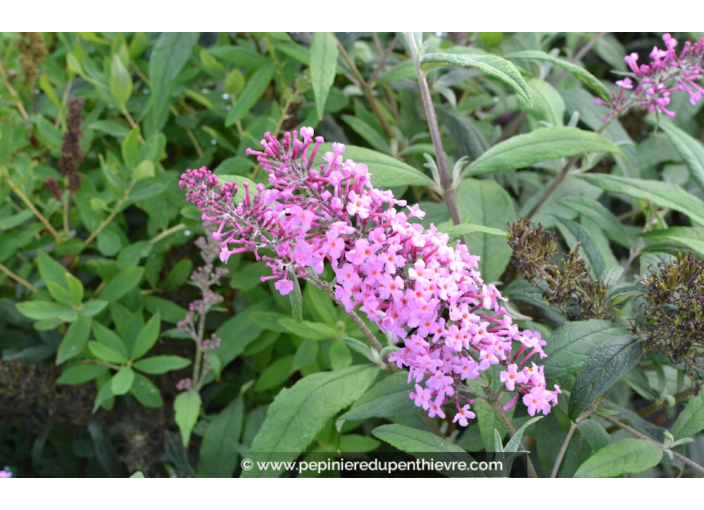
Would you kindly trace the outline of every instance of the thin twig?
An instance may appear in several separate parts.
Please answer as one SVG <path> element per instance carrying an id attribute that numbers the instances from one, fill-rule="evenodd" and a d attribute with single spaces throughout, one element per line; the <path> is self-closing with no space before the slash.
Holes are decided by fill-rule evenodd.
<path id="1" fill-rule="evenodd" d="M 669 451 L 677 458 L 687 464 L 699 473 L 704 474 L 704 468 L 690 459 L 672 450 L 667 448 L 662 444 L 646 435 L 615 419 L 610 416 L 599 413 L 594 413 L 599 417 L 606 420 L 640 438 L 651 442 L 659 447 L 665 452 Z"/>
<path id="2" fill-rule="evenodd" d="M 540 208 L 547 200 L 555 190 L 566 178 L 570 169 L 579 159 L 582 155 L 575 155 L 570 158 L 560 171 L 551 184 L 538 201 L 529 212 L 526 216 L 527 219 L 530 219 L 538 212 Z M 600 135 L 610 124 L 616 117 L 612 117 L 604 122 L 600 128 L 595 132 Z"/>
<path id="3" fill-rule="evenodd" d="M 62 237 L 48 221 L 46 217 L 41 213 L 15 184 L 11 180 L 5 172 L 1 172 L 6 181 L 13 191 L 25 204 L 44 225 L 59 243 L 63 241 Z"/>
<path id="4" fill-rule="evenodd" d="M 384 67 L 386 61 L 396 46 L 399 41 L 398 36 L 395 36 L 389 44 L 389 45 L 381 57 L 378 63 L 376 68 L 370 77 L 368 81 L 370 87 L 373 87 L 377 76 Z"/>
<path id="5" fill-rule="evenodd" d="M 372 93 L 372 89 L 369 83 L 365 81 L 353 60 L 337 37 L 333 34 L 337 43 L 340 52 L 350 68 L 356 79 L 363 93 L 370 104 L 372 110 L 379 120 L 385 132 L 390 139 L 395 139 L 396 135 L 382 112 L 376 99 Z"/>
<path id="6" fill-rule="evenodd" d="M 185 224 L 181 223 L 162 232 L 153 238 L 148 242 L 151 244 L 155 244 L 162 239 L 182 229 L 186 228 Z"/>
<path id="7" fill-rule="evenodd" d="M 563 459 L 575 430 L 577 429 L 577 425 L 575 422 L 571 422 L 570 429 L 561 447 L 557 457 L 552 471 L 550 477 L 552 478 L 556 478 Z"/>
<path id="8" fill-rule="evenodd" d="M 32 286 L 29 282 L 22 278 L 18 275 L 2 264 L 0 262 L 0 271 L 7 275 L 9 277 L 30 290 L 31 292 L 36 293 L 37 289 Z"/>
<path id="9" fill-rule="evenodd" d="M 15 101 L 19 111 L 25 121 L 30 122 L 29 116 L 22 103 L 21 99 L 15 90 L 10 83 L 6 73 L 0 61 L 0 76 L 3 82 L 10 93 L 12 97 Z"/>
<path id="10" fill-rule="evenodd" d="M 661 402 L 656 402 L 640 410 L 637 414 L 641 417 L 646 417 L 660 410 L 665 407 L 670 406 L 669 401 L 665 400 Z M 692 387 L 673 396 L 675 402 L 678 402 L 688 397 L 693 394 L 694 390 Z"/>

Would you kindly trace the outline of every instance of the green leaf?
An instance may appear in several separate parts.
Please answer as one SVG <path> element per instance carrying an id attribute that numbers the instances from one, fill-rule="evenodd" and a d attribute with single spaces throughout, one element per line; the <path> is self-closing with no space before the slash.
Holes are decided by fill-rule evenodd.
<path id="1" fill-rule="evenodd" d="M 93 322 L 93 333 L 98 342 L 121 354 L 126 360 L 128 357 L 128 351 L 122 339 L 114 332 L 98 322 Z"/>
<path id="2" fill-rule="evenodd" d="M 526 134 L 517 135 L 495 145 L 470 164 L 461 174 L 466 177 L 496 171 L 513 170 L 527 167 L 544 161 L 593 152 L 604 152 L 616 154 L 622 154 L 621 149 L 606 138 L 596 133 L 571 127 L 550 127 L 538 129 Z"/>
<path id="3" fill-rule="evenodd" d="M 504 452 L 517 452 L 520 445 L 520 442 L 525 431 L 529 426 L 543 418 L 545 416 L 538 416 L 530 419 L 519 428 L 506 445 L 503 449 Z"/>
<path id="4" fill-rule="evenodd" d="M 547 82 L 539 79 L 532 79 L 527 81 L 528 88 L 534 104 L 533 108 L 529 109 L 528 113 L 536 119 L 547 122 L 553 126 L 563 126 L 564 122 L 565 104 L 563 98 L 555 88 Z"/>
<path id="5" fill-rule="evenodd" d="M 47 285 L 49 292 L 55 300 L 63 304 L 73 306 L 78 306 L 82 301 L 84 290 L 82 283 L 67 271 L 64 266 L 59 263 L 42 251 L 38 252 L 38 264 L 40 275 Z"/>
<path id="6" fill-rule="evenodd" d="M 616 242 L 629 249 L 632 244 L 630 235 L 623 225 L 613 213 L 598 201 L 592 198 L 582 195 L 571 195 L 557 202 L 561 206 L 565 206 L 590 219 L 602 228 L 607 236 Z"/>
<path id="7" fill-rule="evenodd" d="M 111 390 L 111 384 L 109 379 L 100 388 L 96 396 L 92 412 L 95 413 L 103 404 L 106 409 L 111 409 L 114 402 L 114 396 Z"/>
<path id="8" fill-rule="evenodd" d="M 0 231 L 1 231 L 16 227 L 20 225 L 35 215 L 30 209 L 25 209 L 20 212 L 11 216 L 0 219 Z"/>
<path id="9" fill-rule="evenodd" d="M 658 126 L 661 127 L 682 157 L 691 174 L 692 178 L 696 181 L 700 188 L 704 188 L 704 147 L 701 142 L 673 124 L 661 118 L 658 122 Z"/>
<path id="10" fill-rule="evenodd" d="M 663 252 L 672 250 L 671 245 L 678 248 L 682 247 L 692 251 L 700 257 L 704 257 L 704 229 L 688 227 L 669 227 L 671 228 L 654 230 L 640 234 L 640 238 L 651 239 L 659 243 L 665 243 L 664 247 L 659 244 L 656 246 L 648 246 L 648 251 L 658 250 Z"/>
<path id="11" fill-rule="evenodd" d="M 334 304 L 330 297 L 323 291 L 311 284 L 307 284 L 303 293 L 303 297 L 305 304 L 305 308 L 312 316 L 315 321 L 324 323 L 334 327 L 338 319 L 338 314 Z"/>
<path id="12" fill-rule="evenodd" d="M 372 434 L 376 437 L 390 444 L 399 450 L 410 453 L 443 453 L 450 454 L 453 459 L 471 461 L 471 459 L 465 450 L 443 438 L 432 433 L 397 424 L 381 425 L 372 430 Z"/>
<path id="13" fill-rule="evenodd" d="M 446 233 L 450 236 L 450 242 L 454 241 L 460 238 L 461 236 L 476 233 L 480 233 L 505 238 L 507 237 L 507 231 L 496 228 L 476 224 L 464 223 L 459 225 L 444 225 L 438 226 L 438 231 Z"/>
<path id="14" fill-rule="evenodd" d="M 580 433 L 587 441 L 593 452 L 596 452 L 611 442 L 611 437 L 603 426 L 597 421 L 593 419 L 589 419 L 581 422 L 577 426 Z"/>
<path id="15" fill-rule="evenodd" d="M 157 387 L 147 378 L 141 374 L 135 373 L 134 381 L 130 390 L 131 394 L 143 405 L 150 408 L 157 408 L 163 406 L 163 400 Z"/>
<path id="16" fill-rule="evenodd" d="M 71 322 L 75 321 L 78 315 L 75 309 L 69 306 L 49 301 L 26 301 L 28 302 L 18 303 L 15 306 L 22 315 L 34 320 L 44 320 L 57 318 L 65 322 Z"/>
<path id="17" fill-rule="evenodd" d="M 90 300 L 83 303 L 80 310 L 80 314 L 87 317 L 91 317 L 96 315 L 103 311 L 108 304 L 108 302 L 103 300 Z"/>
<path id="18" fill-rule="evenodd" d="M 221 345 L 213 351 L 220 359 L 224 365 L 228 364 L 243 352 L 246 347 L 252 342 L 257 339 L 262 332 L 262 327 L 254 322 L 252 318 L 254 313 L 259 313 L 263 310 L 271 309 L 272 305 L 272 301 L 269 299 L 259 301 L 224 322 L 216 331 L 216 336 L 222 339 Z"/>
<path id="19" fill-rule="evenodd" d="M 284 469 L 262 471 L 258 469 L 257 462 L 270 460 L 273 454 L 277 452 L 277 460 L 285 461 L 294 459 L 307 448 L 327 422 L 341 410 L 348 406 L 361 396 L 372 383 L 378 373 L 378 367 L 364 365 L 350 367 L 337 371 L 313 374 L 298 381 L 292 388 L 281 390 L 268 409 L 266 417 L 250 448 L 251 456 L 255 462 L 252 470 L 243 472 L 242 477 L 278 476 Z"/>
<path id="20" fill-rule="evenodd" d="M 303 367 L 316 361 L 319 351 L 319 342 L 307 339 L 298 348 L 294 357 L 290 371 L 294 372 L 299 370 Z"/>
<path id="21" fill-rule="evenodd" d="M 137 165 L 134 169 L 132 173 L 132 178 L 136 181 L 152 178 L 155 176 L 155 167 L 153 162 L 148 160 L 144 160 Z"/>
<path id="22" fill-rule="evenodd" d="M 662 459 L 663 451 L 658 445 L 646 440 L 627 438 L 604 446 L 578 468 L 574 475 L 575 478 L 596 478 L 615 477 L 625 474 L 635 474 L 640 473 L 657 465 Z"/>
<path id="23" fill-rule="evenodd" d="M 97 245 L 101 254 L 108 257 L 114 257 L 120 250 L 122 248 L 120 236 L 112 229 L 104 229 L 97 237 Z"/>
<path id="24" fill-rule="evenodd" d="M 128 136 L 126 136 L 121 145 L 121 151 L 123 159 L 128 168 L 132 169 L 135 168 L 139 161 L 138 159 L 138 155 L 141 143 L 139 142 L 140 131 L 139 127 L 135 127 L 130 132 Z"/>
<path id="25" fill-rule="evenodd" d="M 503 187 L 497 182 L 493 180 L 480 180 L 468 179 L 461 182 L 457 190 L 457 200 L 461 219 L 471 224 L 476 224 L 495 229 L 505 229 L 507 222 L 517 219 L 513 200 Z M 479 268 L 486 283 L 499 280 L 509 263 L 512 255 L 512 251 L 505 236 L 501 237 L 483 232 L 478 232 L 467 235 L 467 241 L 471 254 L 480 255 Z"/>
<path id="26" fill-rule="evenodd" d="M 362 119 L 349 115 L 341 115 L 343 121 L 366 141 L 370 145 L 376 150 L 390 155 L 391 151 L 389 144 L 382 135 Z"/>
<path id="27" fill-rule="evenodd" d="M 159 338 L 161 322 L 161 316 L 158 312 L 149 319 L 144 328 L 139 333 L 132 348 L 130 359 L 136 360 L 145 355 L 154 345 Z"/>
<path id="28" fill-rule="evenodd" d="M 126 356 L 117 350 L 95 341 L 88 342 L 88 350 L 97 358 L 110 363 L 123 364 L 128 361 Z"/>
<path id="29" fill-rule="evenodd" d="M 134 381 L 135 373 L 131 367 L 127 366 L 121 369 L 112 377 L 111 384 L 111 390 L 114 395 L 123 395 L 129 392 Z"/>
<path id="30" fill-rule="evenodd" d="M 676 439 L 680 439 L 693 436 L 704 429 L 704 393 L 700 393 L 699 395 L 691 398 L 677 419 L 672 434 Z"/>
<path id="31" fill-rule="evenodd" d="M 181 392 L 174 400 L 175 420 L 179 428 L 184 448 L 188 446 L 192 431 L 197 421 L 199 415 L 202 402 L 199 393 L 194 391 Z"/>
<path id="32" fill-rule="evenodd" d="M 385 418 L 410 415 L 416 413 L 417 409 L 409 395 L 412 387 L 408 383 L 408 374 L 404 372 L 399 372 L 387 377 L 373 386 L 355 402 L 349 411 L 342 415 L 340 419 L 351 420 L 364 420 L 370 418 Z"/>
<path id="33" fill-rule="evenodd" d="M 424 69 L 446 65 L 465 67 L 475 67 L 487 75 L 500 80 L 511 87 L 515 92 L 529 104 L 532 104 L 530 93 L 528 87 L 525 82 L 520 73 L 512 63 L 507 60 L 493 55 L 481 54 L 460 54 L 438 53 L 429 53 L 421 56 L 421 64 Z"/>
<path id="34" fill-rule="evenodd" d="M 103 132 L 115 137 L 119 138 L 127 136 L 130 132 L 130 128 L 123 124 L 110 120 L 99 120 L 88 125 L 88 128 L 97 131 Z"/>
<path id="35" fill-rule="evenodd" d="M 620 194 L 637 199 L 647 200 L 657 205 L 666 207 L 682 213 L 688 216 L 697 224 L 704 225 L 704 201 L 689 193 L 679 186 L 660 181 L 632 178 L 601 174 L 585 174 L 578 177 L 610 193 Z"/>
<path id="36" fill-rule="evenodd" d="M 548 61 L 561 68 L 573 74 L 604 99 L 610 101 L 611 97 L 608 88 L 589 72 L 575 64 L 553 56 L 541 51 L 530 50 L 528 51 L 523 51 L 506 55 L 506 57 L 513 60 L 524 59 L 544 61 Z"/>
<path id="37" fill-rule="evenodd" d="M 90 381 L 110 372 L 107 366 L 95 364 L 85 364 L 83 365 L 76 365 L 64 370 L 60 377 L 57 379 L 57 384 L 75 385 L 84 383 Z"/>
<path id="38" fill-rule="evenodd" d="M 252 69 L 261 67 L 269 63 L 268 59 L 254 50 L 247 47 L 239 46 L 216 46 L 208 49 L 208 52 L 220 60 L 234 64 L 238 67 L 243 67 Z"/>
<path id="39" fill-rule="evenodd" d="M 299 323 L 292 319 L 287 317 L 278 320 L 278 323 L 288 332 L 306 339 L 317 340 L 323 340 L 334 337 L 339 336 L 339 331 L 336 329 L 326 324 L 307 321 Z"/>
<path id="40" fill-rule="evenodd" d="M 118 55 L 114 53 L 111 64 L 111 74 L 109 87 L 111 95 L 119 104 L 124 105 L 129 99 L 132 93 L 133 85 L 131 77 Z"/>
<path id="41" fill-rule="evenodd" d="M 594 349 L 615 337 L 626 335 L 629 331 L 623 326 L 614 324 L 610 321 L 593 319 L 585 321 L 565 322 L 553 332 L 552 336 L 548 339 L 545 351 L 548 356 L 543 363 L 545 368 L 545 374 L 548 379 L 556 379 L 576 372 L 582 368 Z"/>
<path id="42" fill-rule="evenodd" d="M 330 365 L 334 370 L 342 369 L 352 364 L 352 355 L 349 348 L 344 341 L 338 338 L 332 341 L 328 355 L 329 355 Z"/>
<path id="43" fill-rule="evenodd" d="M 471 162 L 476 159 L 489 149 L 489 144 L 483 135 L 477 128 L 472 120 L 465 115 L 459 115 L 455 112 L 449 109 L 440 108 L 436 107 L 438 116 L 449 133 L 461 156 L 467 156 Z"/>
<path id="44" fill-rule="evenodd" d="M 392 67 L 387 72 L 380 74 L 374 82 L 379 85 L 396 81 L 412 79 L 416 79 L 416 69 L 413 60 L 409 59 L 402 62 Z"/>
<path id="45" fill-rule="evenodd" d="M 231 478 L 237 465 L 239 449 L 239 439 L 242 432 L 244 419 L 244 405 L 243 398 L 239 396 L 217 415 L 209 424 L 205 432 L 199 452 L 198 471 L 198 476 L 202 478 Z"/>
<path id="46" fill-rule="evenodd" d="M 578 374 L 572 390 L 569 406 L 569 417 L 574 420 L 592 405 L 594 401 L 609 390 L 619 379 L 638 363 L 643 354 L 642 346 L 633 335 L 616 336 L 594 350 Z"/>
<path id="47" fill-rule="evenodd" d="M 291 372 L 292 364 L 294 357 L 293 355 L 288 355 L 279 358 L 268 366 L 262 373 L 258 379 L 253 389 L 254 392 L 259 392 L 271 389 L 283 384 L 288 379 Z"/>
<path id="48" fill-rule="evenodd" d="M 341 453 L 350 452 L 369 452 L 377 449 L 381 444 L 381 442 L 369 437 L 357 434 L 346 434 L 340 438 L 339 450 Z"/>
<path id="49" fill-rule="evenodd" d="M 373 348 L 365 343 L 355 338 L 349 337 L 342 337 L 342 342 L 350 349 L 364 355 L 367 359 L 373 363 L 377 363 L 379 360 L 379 353 L 377 353 L 375 348 Z"/>
<path id="50" fill-rule="evenodd" d="M 248 113 L 261 97 L 272 79 L 276 71 L 276 64 L 270 63 L 256 71 L 248 80 L 243 91 L 227 115 L 225 123 L 226 128 L 232 125 L 237 121 L 240 120 Z"/>
<path id="51" fill-rule="evenodd" d="M 110 302 L 118 300 L 139 284 L 144 273 L 144 267 L 130 267 L 123 270 L 107 283 L 104 289 L 100 294 L 100 298 Z"/>
<path id="52" fill-rule="evenodd" d="M 57 351 L 56 363 L 60 364 L 78 355 L 85 347 L 91 330 L 92 318 L 81 316 L 69 327 Z"/>
<path id="53" fill-rule="evenodd" d="M 310 50 L 311 51 L 310 74 L 311 82 L 315 99 L 316 109 L 319 120 L 322 119 L 325 104 L 330 88 L 334 81 L 339 51 L 335 37 L 332 33 L 326 32 L 314 32 L 312 38 Z"/>
<path id="54" fill-rule="evenodd" d="M 170 355 L 161 355 L 139 360 L 133 363 L 133 367 L 138 370 L 150 374 L 162 374 L 169 371 L 182 369 L 191 364 L 190 360 L 178 356 Z"/>
<path id="55" fill-rule="evenodd" d="M 386 189 L 396 187 L 413 185 L 433 187 L 434 183 L 429 177 L 413 167 L 390 156 L 368 149 L 349 145 L 345 145 L 345 151 L 343 155 L 345 159 L 351 159 L 356 163 L 363 163 L 368 167 L 373 185 L 378 188 Z M 325 162 L 322 158 L 325 152 L 332 152 L 332 144 L 326 143 L 321 146 L 316 157 L 316 164 Z"/>
<path id="56" fill-rule="evenodd" d="M 199 37 L 199 33 L 179 32 L 164 32 L 160 36 L 150 55 L 149 64 L 150 92 L 151 111 L 148 120 L 150 132 L 159 131 L 165 125 L 171 99 L 171 91 L 176 78 L 190 58 L 191 52 Z"/>

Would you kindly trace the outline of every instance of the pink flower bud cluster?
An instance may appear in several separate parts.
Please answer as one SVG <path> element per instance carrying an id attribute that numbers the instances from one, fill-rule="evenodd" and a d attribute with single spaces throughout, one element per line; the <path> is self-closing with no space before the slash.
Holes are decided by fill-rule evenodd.
<path id="1" fill-rule="evenodd" d="M 690 104 L 695 105 L 704 95 L 704 89 L 696 82 L 704 77 L 704 38 L 693 44 L 687 40 L 679 56 L 675 49 L 679 43 L 667 33 L 662 36 L 667 49 L 661 50 L 655 46 L 650 54 L 651 63 L 638 65 L 637 61 L 639 57 L 636 52 L 624 57 L 638 83 L 634 85 L 632 79 L 628 77 L 615 82 L 620 88 L 619 93 L 612 92 L 612 101 L 609 103 L 597 98 L 594 103 L 611 108 L 612 112 L 604 119 L 607 120 L 634 106 L 645 108 L 651 113 L 658 111 L 664 113 L 671 118 L 675 116 L 675 112 L 667 109 L 671 92 L 679 90 L 688 92 L 690 99 Z M 632 90 L 631 94 L 626 93 L 626 90 Z"/>
<path id="2" fill-rule="evenodd" d="M 342 157 L 344 145 L 335 143 L 323 158 L 325 162 L 314 169 L 313 160 L 324 139 L 313 137 L 313 129 L 303 127 L 300 132 L 286 133 L 281 141 L 266 133 L 261 152 L 250 151 L 269 174 L 270 190 L 260 183 L 253 197 L 246 183 L 242 203 L 232 203 L 238 189 L 235 183 L 220 183 L 208 169 L 188 170 L 179 182 L 188 199 L 200 207 L 204 219 L 220 226 L 213 235 L 221 244 L 220 259 L 226 262 L 231 254 L 252 250 L 258 259 L 265 259 L 273 274 L 261 280 L 276 279 L 275 287 L 284 295 L 294 290 L 289 271 L 315 280 L 329 262 L 335 274 L 334 295 L 347 312 L 361 311 L 401 346 L 388 360 L 409 368 L 409 382 L 414 381 L 415 389 L 409 396 L 432 417 L 446 418 L 442 406 L 453 401 L 457 410 L 454 420 L 465 427 L 473 415 L 464 380 L 475 379 L 496 364 L 508 369 L 500 374 L 508 390 L 518 392 L 506 408 L 511 408 L 521 394 L 530 414 L 549 412 L 561 390 L 547 390 L 542 367 L 528 361 L 536 355 L 545 358 L 541 334 L 519 330 L 500 303 L 505 300 L 494 285 L 485 285 L 478 270 L 479 256 L 473 256 L 459 241 L 454 248 L 448 245 L 449 237 L 432 226 L 427 230 L 413 220 L 425 216 L 416 204 L 409 208 L 404 200 L 395 199 L 392 192 L 373 188 L 367 166 Z M 271 255 L 259 254 L 267 248 Z"/>

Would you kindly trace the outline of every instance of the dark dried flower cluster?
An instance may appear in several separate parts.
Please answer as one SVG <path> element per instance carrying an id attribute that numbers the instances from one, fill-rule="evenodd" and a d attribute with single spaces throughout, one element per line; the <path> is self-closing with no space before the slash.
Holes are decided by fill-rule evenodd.
<path id="1" fill-rule="evenodd" d="M 48 421 L 87 425 L 90 419 L 93 395 L 91 388 L 86 385 L 75 386 L 57 385 L 56 380 L 60 374 L 60 369 L 54 365 L 16 361 L 0 361 L 0 416 L 11 421 L 19 420 L 26 429 L 38 433 L 45 429 Z"/>
<path id="2" fill-rule="evenodd" d="M 22 32 L 18 44 L 18 48 L 20 52 L 20 62 L 25 81 L 33 92 L 35 86 L 37 77 L 39 72 L 38 67 L 45 57 L 47 52 L 42 34 L 38 32 Z"/>
<path id="3" fill-rule="evenodd" d="M 82 99 L 78 98 L 72 98 L 69 103 L 69 110 L 67 116 L 67 131 L 63 136 L 62 152 L 58 164 L 58 168 L 61 174 L 65 176 L 68 181 L 67 188 L 72 194 L 79 189 L 82 178 L 79 168 L 80 164 L 83 160 L 84 155 L 80 145 L 80 140 L 83 134 L 81 128 L 84 103 Z M 59 183 L 54 179 L 50 177 L 45 180 L 46 189 L 58 200 L 61 200 L 62 192 Z"/>
<path id="4" fill-rule="evenodd" d="M 83 134 L 81 128 L 82 120 L 82 112 L 84 105 L 83 100 L 78 98 L 72 98 L 69 104 L 69 111 L 67 117 L 67 132 L 63 135 L 62 153 L 58 164 L 59 170 L 62 175 L 68 176 L 68 189 L 73 192 L 79 188 L 82 176 L 79 172 L 79 166 L 83 159 L 83 152 L 80 146 L 80 140 Z"/>
<path id="5" fill-rule="evenodd" d="M 701 387 L 701 371 L 704 371 L 704 261 L 698 259 L 691 252 L 684 255 L 678 253 L 676 260 L 669 264 L 662 263 L 646 278 L 639 283 L 645 287 L 645 335 L 644 346 L 649 350 L 667 356 L 671 362 L 684 365 L 684 370 L 692 381 L 696 395 Z"/>
<path id="6" fill-rule="evenodd" d="M 607 298 L 608 286 L 600 281 L 592 282 L 585 261 L 579 255 L 579 244 L 566 255 L 557 252 L 557 239 L 555 234 L 544 230 L 542 225 L 537 226 L 523 218 L 508 227 L 508 241 L 514 252 L 512 263 L 519 271 L 522 277 L 532 285 L 540 288 L 543 292 L 543 297 L 550 305 L 558 308 L 571 319 L 607 318 L 611 307 Z M 562 258 L 561 267 L 552 261 L 556 258 Z"/>

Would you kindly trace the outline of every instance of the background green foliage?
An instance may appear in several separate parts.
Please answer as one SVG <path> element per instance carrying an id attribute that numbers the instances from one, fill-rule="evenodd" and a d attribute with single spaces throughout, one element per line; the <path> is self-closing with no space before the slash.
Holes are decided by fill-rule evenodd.
<path id="1" fill-rule="evenodd" d="M 367 452 L 382 448 L 415 452 L 422 443 L 453 454 L 519 448 L 490 406 L 476 402 L 477 419 L 465 430 L 448 421 L 424 420 L 408 398 L 406 375 L 384 372 L 382 360 L 347 314 L 315 287 L 302 285 L 302 323 L 292 318 L 290 300 L 259 280 L 268 270 L 249 253 L 230 257 L 220 291 L 225 301 L 208 315 L 205 328 L 223 341 L 209 356 L 210 373 L 200 391 L 178 391 L 176 382 L 191 375 L 194 345 L 176 326 L 199 293 L 187 283 L 192 270 L 202 264 L 193 240 L 204 234 L 199 209 L 187 203 L 177 181 L 185 169 L 206 166 L 222 178 L 268 182 L 254 158 L 245 155 L 264 135 L 312 125 L 327 141 L 347 144 L 345 156 L 368 165 L 377 187 L 388 188 L 426 210 L 426 219 L 457 238 L 465 235 L 471 253 L 480 255 L 483 279 L 500 285 L 520 326 L 539 331 L 548 339 L 546 377 L 565 391 L 550 415 L 534 423 L 520 404 L 508 414 L 522 435 L 539 476 L 580 476 L 677 476 L 686 467 L 674 452 L 704 463 L 704 404 L 679 366 L 657 353 L 644 354 L 626 319 L 639 316 L 638 282 L 677 248 L 704 256 L 704 163 L 702 102 L 692 108 L 685 93 L 673 95 L 671 123 L 635 111 L 597 134 L 607 110 L 594 104 L 595 96 L 609 97 L 628 52 L 648 53 L 661 34 L 522 33 L 424 34 L 418 65 L 427 73 L 445 150 L 454 173 L 461 225 L 452 226 L 419 93 L 416 66 L 401 34 L 209 33 L 48 33 L 31 43 L 46 50 L 35 62 L 18 45 L 20 34 L 0 35 L 0 174 L 0 468 L 7 464 L 17 476 L 125 476 L 140 470 L 148 476 L 239 477 L 239 455 L 257 451 L 266 459 L 273 452 Z M 579 250 L 593 280 L 609 283 L 610 317 L 594 319 L 551 305 L 510 266 L 512 251 L 506 240 L 507 224 L 532 213 L 532 220 L 559 234 L 561 251 Z M 57 197 L 46 187 L 49 178 L 69 188 L 58 168 L 71 98 L 82 98 L 80 188 Z M 572 156 L 580 174 L 564 181 L 535 212 L 540 197 Z M 679 40 L 696 39 L 700 34 L 674 34 Z M 673 441 L 693 437 L 694 442 L 672 445 Z M 616 425 L 623 422 L 643 438 Z M 578 420 L 589 409 L 599 414 Z"/>

